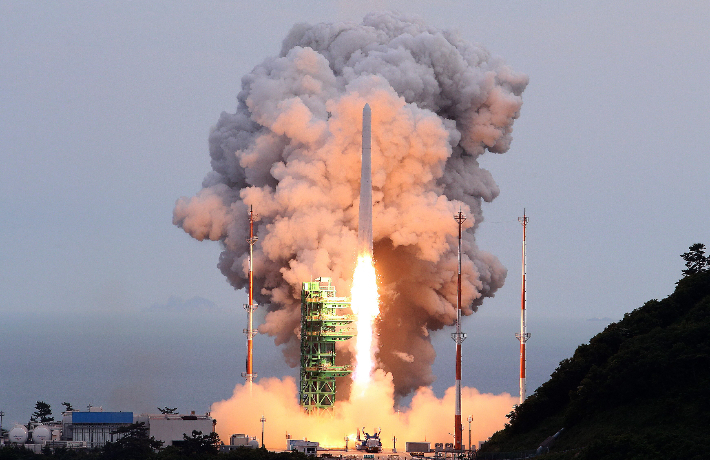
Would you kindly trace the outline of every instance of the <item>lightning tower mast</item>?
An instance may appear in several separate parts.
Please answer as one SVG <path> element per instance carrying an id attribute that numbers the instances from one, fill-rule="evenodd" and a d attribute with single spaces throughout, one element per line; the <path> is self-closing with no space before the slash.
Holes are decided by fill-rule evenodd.
<path id="1" fill-rule="evenodd" d="M 522 260 L 522 279 L 521 302 L 521 328 L 520 333 L 515 334 L 520 343 L 520 391 L 519 404 L 522 404 L 526 397 L 526 349 L 525 351 L 526 341 L 530 338 L 530 334 L 526 330 L 526 227 L 528 220 L 524 209 L 524 216 L 518 219 L 523 227 Z"/>
<path id="2" fill-rule="evenodd" d="M 456 332 L 451 335 L 456 344 L 456 378 L 455 387 L 456 389 L 454 430 L 455 436 L 454 450 L 462 450 L 462 439 L 463 431 L 462 427 L 461 410 L 461 343 L 466 339 L 466 334 L 461 332 L 461 279 L 461 267 L 462 257 L 461 253 L 462 225 L 466 219 L 461 210 L 453 217 L 458 224 L 458 270 L 457 309 Z"/>
<path id="3" fill-rule="evenodd" d="M 250 395 L 251 395 L 253 381 L 256 375 L 253 371 L 253 338 L 255 334 L 253 327 L 253 312 L 257 307 L 253 299 L 253 247 L 258 239 L 253 233 L 253 225 L 255 217 L 252 207 L 250 206 L 249 216 L 250 230 L 250 236 L 247 240 L 250 246 L 249 261 L 249 303 L 244 305 L 248 315 L 248 328 L 243 331 L 247 336 L 247 348 L 246 371 L 242 375 L 248 384 Z"/>

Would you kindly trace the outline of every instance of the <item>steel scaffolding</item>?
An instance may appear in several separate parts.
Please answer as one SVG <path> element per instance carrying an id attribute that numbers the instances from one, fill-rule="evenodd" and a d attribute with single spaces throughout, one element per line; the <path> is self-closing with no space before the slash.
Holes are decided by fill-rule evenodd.
<path id="1" fill-rule="evenodd" d="M 336 351 L 334 343 L 350 339 L 354 335 L 349 326 L 353 321 L 353 316 L 340 314 L 351 305 L 346 297 L 336 297 L 336 292 L 330 278 L 322 277 L 313 282 L 304 282 L 301 294 L 301 349 L 300 372 L 300 403 L 308 413 L 318 413 L 332 409 L 335 401 L 336 377 L 344 377 L 352 372 L 351 366 L 335 366 Z"/>

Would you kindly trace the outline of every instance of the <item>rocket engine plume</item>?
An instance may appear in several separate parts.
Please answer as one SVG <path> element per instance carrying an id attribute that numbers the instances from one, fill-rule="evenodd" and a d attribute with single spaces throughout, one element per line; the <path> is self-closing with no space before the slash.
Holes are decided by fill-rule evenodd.
<path id="1" fill-rule="evenodd" d="M 371 254 L 365 253 L 359 255 L 353 278 L 353 285 L 351 295 L 351 307 L 356 317 L 357 332 L 355 349 L 355 367 L 352 378 L 355 384 L 355 391 L 363 392 L 369 384 L 371 374 L 374 369 L 374 349 L 377 345 L 374 340 L 374 322 L 379 313 L 379 297 L 377 291 L 377 286 L 375 268 Z"/>
<path id="2" fill-rule="evenodd" d="M 365 101 L 370 104 L 376 130 L 372 135 L 372 230 L 380 287 L 379 350 L 376 355 L 376 366 L 392 373 L 396 395 L 404 395 L 435 380 L 430 368 L 435 356 L 428 332 L 456 324 L 456 230 L 449 217 L 460 209 L 468 216 L 462 248 L 462 316 L 471 315 L 483 301 L 503 285 L 507 271 L 495 257 L 477 248 L 474 230 L 482 220 L 481 203 L 492 200 L 500 193 L 490 173 L 479 166 L 478 157 L 488 152 L 503 153 L 509 149 L 513 123 L 519 115 L 527 79 L 481 48 L 464 42 L 458 33 L 429 27 L 418 20 L 394 13 L 368 14 L 361 23 L 296 24 L 286 36 L 279 55 L 267 58 L 243 78 L 235 113 L 223 113 L 208 138 L 212 170 L 204 179 L 201 190 L 194 196 L 177 199 L 172 222 L 195 238 L 222 242 L 218 267 L 236 289 L 247 287 L 248 271 L 247 219 L 249 206 L 258 207 L 261 219 L 254 227 L 260 242 L 253 256 L 255 299 L 267 312 L 258 332 L 273 336 L 291 366 L 299 365 L 300 283 L 318 276 L 330 276 L 340 293 L 350 288 L 358 246 L 358 199 L 360 184 L 360 118 Z"/>

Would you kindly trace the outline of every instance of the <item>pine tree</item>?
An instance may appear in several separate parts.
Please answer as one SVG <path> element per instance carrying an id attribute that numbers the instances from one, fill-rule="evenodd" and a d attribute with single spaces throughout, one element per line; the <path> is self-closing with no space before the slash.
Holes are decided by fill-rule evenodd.
<path id="1" fill-rule="evenodd" d="M 43 401 L 37 401 L 35 408 L 36 410 L 32 415 L 30 420 L 33 422 L 45 423 L 54 421 L 50 405 Z"/>
<path id="2" fill-rule="evenodd" d="M 689 246 L 689 252 L 684 253 L 680 256 L 685 260 L 686 269 L 681 272 L 686 276 L 706 271 L 710 268 L 710 256 L 705 257 L 705 245 L 701 243 L 697 243 Z"/>

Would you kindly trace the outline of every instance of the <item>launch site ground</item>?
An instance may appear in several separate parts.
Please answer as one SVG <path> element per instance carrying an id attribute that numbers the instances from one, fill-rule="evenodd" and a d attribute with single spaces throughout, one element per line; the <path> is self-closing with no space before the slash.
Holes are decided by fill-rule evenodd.
<path id="1" fill-rule="evenodd" d="M 435 453 L 434 452 L 423 455 L 413 455 L 409 453 L 401 452 L 393 452 L 388 449 L 378 453 L 368 453 L 360 451 L 350 450 L 332 450 L 327 449 L 323 450 L 319 450 L 317 456 L 321 458 L 326 458 L 350 460 L 406 460 L 416 458 L 435 458 Z"/>

